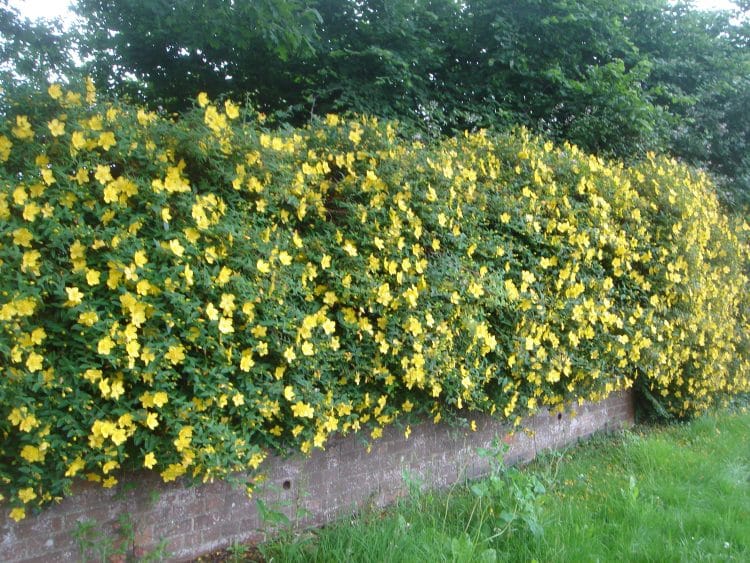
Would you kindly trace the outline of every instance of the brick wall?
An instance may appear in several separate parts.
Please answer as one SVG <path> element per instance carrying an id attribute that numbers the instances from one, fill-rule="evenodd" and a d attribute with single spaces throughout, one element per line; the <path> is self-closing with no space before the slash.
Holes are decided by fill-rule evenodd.
<path id="1" fill-rule="evenodd" d="M 401 429 L 389 428 L 367 453 L 358 436 L 338 437 L 329 442 L 325 451 L 316 451 L 309 458 L 269 459 L 264 464 L 268 478 L 266 487 L 254 495 L 303 526 L 322 524 L 365 505 L 385 506 L 405 492 L 404 471 L 432 486 L 445 486 L 467 477 L 478 477 L 489 470 L 488 461 L 476 455 L 477 448 L 489 446 L 497 436 L 510 446 L 505 461 L 512 463 L 530 461 L 541 450 L 559 448 L 602 430 L 610 430 L 631 424 L 634 416 L 632 391 L 616 393 L 603 402 L 571 407 L 568 412 L 541 412 L 525 420 L 520 428 L 511 433 L 509 427 L 487 416 L 478 417 L 476 432 L 438 424 L 425 423 L 412 428 L 411 437 L 406 440 Z M 135 538 L 126 548 L 129 554 L 140 556 L 154 548 L 163 538 L 171 560 L 180 561 L 238 542 L 264 539 L 263 525 L 254 500 L 249 500 L 242 488 L 219 482 L 192 487 L 162 483 L 151 474 L 134 474 L 122 480 L 118 488 L 107 490 L 84 483 L 74 488 L 74 494 L 36 516 L 17 523 L 0 514 L 0 560 L 9 562 L 54 561 L 76 560 L 79 556 L 73 532 L 80 521 L 94 520 L 98 532 L 117 541 L 118 517 L 127 514 L 135 526 Z"/>

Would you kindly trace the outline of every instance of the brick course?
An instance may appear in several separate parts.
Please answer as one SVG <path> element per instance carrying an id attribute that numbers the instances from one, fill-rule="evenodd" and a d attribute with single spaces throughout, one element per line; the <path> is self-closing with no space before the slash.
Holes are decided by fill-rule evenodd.
<path id="1" fill-rule="evenodd" d="M 478 477 L 489 472 L 489 461 L 476 455 L 477 448 L 490 446 L 497 436 L 509 446 L 505 462 L 520 463 L 530 461 L 541 451 L 558 448 L 585 438 L 598 431 L 612 430 L 632 424 L 634 417 L 633 396 L 631 390 L 614 394 L 602 402 L 571 406 L 565 411 L 542 411 L 526 419 L 515 431 L 506 424 L 485 415 L 475 417 L 477 428 L 475 432 L 440 424 L 424 423 L 413 427 L 411 437 L 406 440 L 401 429 L 389 427 L 367 454 L 359 436 L 336 437 L 328 443 L 325 451 L 315 451 L 310 457 L 270 458 L 264 463 L 267 481 L 254 495 L 302 526 L 323 524 L 365 506 L 386 506 L 406 492 L 404 472 L 433 487 L 444 487 L 462 479 Z M 78 522 L 95 519 L 97 531 L 111 534 L 115 542 L 118 515 L 128 514 L 135 526 L 135 539 L 128 549 L 134 556 L 143 556 L 165 539 L 171 561 L 189 560 L 195 556 L 239 542 L 263 540 L 266 534 L 254 500 L 248 499 L 242 488 L 219 482 L 192 487 L 162 483 L 156 475 L 145 474 L 128 475 L 118 487 L 109 491 L 87 483 L 77 483 L 72 496 L 19 523 L 9 520 L 6 510 L 0 513 L 0 560 L 9 563 L 76 560 L 80 557 L 72 534 Z"/>

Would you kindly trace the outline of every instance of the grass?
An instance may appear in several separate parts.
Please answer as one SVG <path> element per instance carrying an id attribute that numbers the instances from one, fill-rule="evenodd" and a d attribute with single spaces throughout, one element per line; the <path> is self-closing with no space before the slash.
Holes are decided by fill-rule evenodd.
<path id="1" fill-rule="evenodd" d="M 503 467 L 501 450 L 479 452 L 495 461 L 491 476 L 444 491 L 423 491 L 420 483 L 407 479 L 411 493 L 390 510 L 365 512 L 328 527 L 284 538 L 259 547 L 266 561 L 339 561 L 343 562 L 532 561 L 750 561 L 750 413 L 722 413 L 703 417 L 686 424 L 640 428 L 610 436 L 599 436 L 564 453 L 549 454 L 523 469 Z"/>

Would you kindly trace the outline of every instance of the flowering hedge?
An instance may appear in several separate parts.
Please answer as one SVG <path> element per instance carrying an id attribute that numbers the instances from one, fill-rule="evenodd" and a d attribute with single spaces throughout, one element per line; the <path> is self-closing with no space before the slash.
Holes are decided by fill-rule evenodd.
<path id="1" fill-rule="evenodd" d="M 323 448 L 332 432 L 365 431 L 376 440 L 385 425 L 418 417 L 439 418 L 485 411 L 514 420 L 541 406 L 586 399 L 597 400 L 640 379 L 677 415 L 700 411 L 722 396 L 750 390 L 747 224 L 733 227 L 720 212 L 708 179 L 668 159 L 652 157 L 632 166 L 602 161 L 568 145 L 556 147 L 521 130 L 508 135 L 467 134 L 428 145 L 400 138 L 396 125 L 328 116 L 303 129 L 266 129 L 263 116 L 229 102 L 214 104 L 201 94 L 196 108 L 176 121 L 127 105 L 98 101 L 91 83 L 81 93 L 50 87 L 49 96 L 0 124 L 0 497 L 17 520 L 30 508 L 61 497 L 79 476 L 113 487 L 119 470 L 145 466 L 169 481 L 184 476 L 205 480 L 259 467 L 269 452 Z"/>

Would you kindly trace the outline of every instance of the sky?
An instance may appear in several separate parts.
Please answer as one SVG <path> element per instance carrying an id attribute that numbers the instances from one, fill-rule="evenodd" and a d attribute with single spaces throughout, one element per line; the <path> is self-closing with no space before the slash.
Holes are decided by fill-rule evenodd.
<path id="1" fill-rule="evenodd" d="M 70 2 L 69 0 L 10 0 L 9 4 L 18 9 L 21 14 L 31 19 L 45 18 L 52 18 L 66 15 Z M 697 8 L 707 10 L 730 9 L 734 7 L 733 3 L 729 0 L 697 0 L 693 2 Z"/>
<path id="2" fill-rule="evenodd" d="M 9 5 L 19 10 L 20 13 L 30 19 L 38 19 L 43 17 L 52 18 L 65 15 L 68 9 L 70 2 L 67 0 L 10 0 Z"/>

